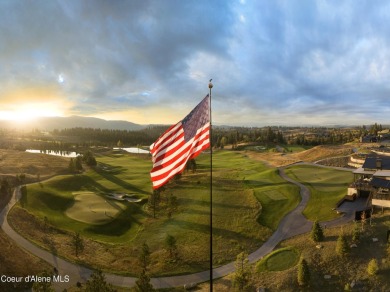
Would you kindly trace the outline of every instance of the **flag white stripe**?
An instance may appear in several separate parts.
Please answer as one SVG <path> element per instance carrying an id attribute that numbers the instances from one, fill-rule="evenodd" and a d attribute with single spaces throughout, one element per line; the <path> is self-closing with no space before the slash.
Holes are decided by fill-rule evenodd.
<path id="1" fill-rule="evenodd" d="M 178 157 L 178 153 L 180 153 L 186 148 L 194 143 L 194 138 L 190 140 L 181 147 L 176 151 L 170 155 L 154 164 L 154 167 L 159 166 L 162 164 L 168 163 L 169 161 L 173 160 Z M 172 164 L 165 167 L 164 168 L 157 171 L 154 171 L 151 173 L 152 177 L 160 175 L 165 172 L 169 171 L 174 167 L 176 163 L 174 161 Z M 197 140 L 198 141 L 199 140 L 200 141 L 206 138 L 209 134 L 208 132 L 204 132 Z M 193 148 L 190 147 L 187 151 L 179 155 L 183 156 L 190 155 L 188 154 L 190 151 L 194 153 Z M 181 142 L 185 139 L 182 139 L 178 141 Z M 207 139 L 208 144 L 209 143 L 209 139 Z M 180 159 L 176 160 L 180 162 Z M 199 134 L 198 131 L 197 134 Z"/>
<path id="2" fill-rule="evenodd" d="M 174 143 L 166 148 L 166 149 L 161 150 L 155 154 L 153 161 L 155 163 L 152 167 L 158 166 L 162 164 L 176 156 L 182 151 L 184 147 L 187 147 L 184 145 L 188 145 L 188 142 L 171 154 L 163 159 L 159 161 L 156 160 L 162 155 L 164 155 L 179 145 L 184 141 L 184 137 L 182 137 Z M 198 134 L 207 129 L 208 125 L 207 123 L 205 126 L 197 130 L 196 134 L 193 139 L 189 141 L 193 141 Z M 203 139 L 205 134 L 204 132 L 198 139 Z M 183 131 L 182 129 L 181 132 Z"/>
<path id="3" fill-rule="evenodd" d="M 163 141 L 173 133 L 177 132 L 180 127 L 181 127 L 182 123 L 180 122 L 179 122 L 170 130 L 164 134 L 155 142 L 150 146 L 151 152 L 152 150 L 155 154 L 155 150 L 156 150 L 170 142 L 172 138 L 171 138 L 166 141 Z M 164 143 L 161 145 L 159 144 Z"/>

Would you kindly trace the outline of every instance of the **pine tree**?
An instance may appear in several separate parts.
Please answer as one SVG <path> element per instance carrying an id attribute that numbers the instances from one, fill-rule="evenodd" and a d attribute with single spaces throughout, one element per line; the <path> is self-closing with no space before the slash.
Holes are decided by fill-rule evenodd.
<path id="1" fill-rule="evenodd" d="M 324 236 L 322 228 L 317 220 L 313 224 L 310 236 L 311 236 L 311 239 L 315 242 L 319 242 L 324 240 Z"/>
<path id="2" fill-rule="evenodd" d="M 352 241 L 356 243 L 357 242 L 360 240 L 360 231 L 357 225 L 355 225 L 355 227 L 353 231 L 352 237 Z"/>
<path id="3" fill-rule="evenodd" d="M 75 171 L 75 163 L 73 159 L 74 158 L 71 158 L 69 163 L 68 168 L 71 173 L 74 173 Z"/>
<path id="4" fill-rule="evenodd" d="M 349 251 L 349 247 L 346 239 L 344 235 L 342 233 L 338 238 L 336 245 L 336 253 L 340 256 L 345 256 L 347 255 Z"/>
<path id="5" fill-rule="evenodd" d="M 150 278 L 147 274 L 145 270 L 146 269 L 143 269 L 138 280 L 136 282 L 135 291 L 140 292 L 150 292 L 155 291 L 155 290 L 150 282 Z"/>
<path id="6" fill-rule="evenodd" d="M 168 234 L 165 239 L 165 243 L 166 247 L 169 252 L 170 257 L 174 260 L 176 260 L 177 256 L 177 250 L 176 239 L 172 236 Z"/>
<path id="7" fill-rule="evenodd" d="M 250 289 L 251 269 L 250 265 L 249 264 L 248 256 L 244 251 L 237 256 L 235 264 L 235 271 L 233 280 L 234 286 L 238 291 L 245 291 Z"/>
<path id="8" fill-rule="evenodd" d="M 83 251 L 84 249 L 84 245 L 83 240 L 78 232 L 77 232 L 73 235 L 72 240 L 73 247 L 75 248 L 75 254 L 77 258 L 79 254 L 79 253 Z"/>
<path id="9" fill-rule="evenodd" d="M 369 263 L 367 267 L 367 273 L 371 276 L 375 275 L 377 274 L 379 269 L 378 264 L 376 259 L 372 259 Z"/>
<path id="10" fill-rule="evenodd" d="M 113 292 L 117 291 L 112 287 L 112 285 L 106 282 L 104 274 L 99 270 L 93 272 L 89 280 L 86 282 L 85 287 L 85 292 L 97 292 L 95 291 L 104 292 Z"/>
<path id="11" fill-rule="evenodd" d="M 302 256 L 301 258 L 298 265 L 298 271 L 297 276 L 298 284 L 301 286 L 305 286 L 309 284 L 310 278 L 310 271 L 308 265 L 306 261 Z"/>
<path id="12" fill-rule="evenodd" d="M 142 248 L 141 252 L 139 256 L 139 260 L 141 263 L 141 265 L 142 269 L 146 271 L 150 263 L 150 255 L 151 253 L 149 247 L 145 242 L 142 246 Z"/>

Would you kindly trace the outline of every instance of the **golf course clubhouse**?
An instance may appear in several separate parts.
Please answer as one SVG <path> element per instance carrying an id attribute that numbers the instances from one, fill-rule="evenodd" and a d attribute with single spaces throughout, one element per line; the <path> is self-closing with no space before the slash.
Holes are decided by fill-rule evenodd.
<path id="1" fill-rule="evenodd" d="M 367 197 L 368 199 L 367 205 L 371 202 L 372 206 L 390 207 L 390 157 L 382 156 L 375 156 L 371 157 L 367 157 L 362 166 L 354 171 L 354 182 L 348 187 L 348 196 L 352 197 L 353 199 L 357 197 Z"/>

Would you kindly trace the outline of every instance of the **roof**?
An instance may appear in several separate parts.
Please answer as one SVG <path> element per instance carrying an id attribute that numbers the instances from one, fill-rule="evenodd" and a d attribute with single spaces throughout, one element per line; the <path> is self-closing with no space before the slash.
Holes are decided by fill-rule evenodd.
<path id="1" fill-rule="evenodd" d="M 381 161 L 381 169 L 386 170 L 390 170 L 390 157 L 377 156 L 375 157 L 367 157 L 362 167 L 365 169 L 377 169 L 376 163 L 379 158 Z"/>
<path id="2" fill-rule="evenodd" d="M 390 170 L 380 170 L 376 171 L 373 175 L 375 177 L 389 177 L 390 179 Z"/>
<path id="3" fill-rule="evenodd" d="M 359 168 L 353 171 L 354 174 L 368 174 L 372 175 L 376 172 L 373 170 L 364 170 L 363 168 Z"/>
<path id="4" fill-rule="evenodd" d="M 371 181 L 371 185 L 376 187 L 389 188 L 390 188 L 390 180 L 381 179 L 381 178 L 374 177 Z"/>

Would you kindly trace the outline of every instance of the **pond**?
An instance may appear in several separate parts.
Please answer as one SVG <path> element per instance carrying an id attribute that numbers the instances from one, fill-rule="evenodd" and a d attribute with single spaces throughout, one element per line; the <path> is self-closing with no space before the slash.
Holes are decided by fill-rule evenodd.
<path id="1" fill-rule="evenodd" d="M 52 155 L 56 156 L 60 156 L 64 157 L 71 158 L 77 157 L 78 153 L 70 151 L 64 151 L 46 150 L 41 150 L 31 149 L 27 149 L 26 152 L 33 153 L 38 153 Z"/>
<path id="2" fill-rule="evenodd" d="M 122 150 L 126 151 L 130 153 L 147 154 L 149 154 L 149 151 L 139 148 L 133 147 L 129 148 L 112 148 L 115 150 Z"/>

